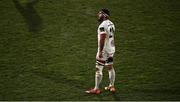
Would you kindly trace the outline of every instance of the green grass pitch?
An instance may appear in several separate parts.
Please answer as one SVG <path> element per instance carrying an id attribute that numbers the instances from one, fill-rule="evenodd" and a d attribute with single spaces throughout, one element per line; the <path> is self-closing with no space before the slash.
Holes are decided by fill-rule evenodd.
<path id="1" fill-rule="evenodd" d="M 0 100 L 15 101 L 23 100 L 44 101 L 87 101 L 124 101 L 129 100 L 144 101 L 148 100 L 165 101 L 180 100 L 180 27 L 180 0 L 0 0 Z M 115 23 L 116 29 L 115 37 L 116 51 L 114 62 L 114 66 L 116 71 L 116 85 L 117 91 L 115 95 L 104 91 L 101 95 L 87 95 L 84 91 L 94 86 L 95 63 L 95 59 L 97 48 L 97 28 L 99 24 L 96 19 L 96 14 L 100 8 L 108 8 L 111 12 L 111 20 Z M 104 76 L 102 82 L 101 89 L 109 83 L 107 69 L 104 69 Z"/>

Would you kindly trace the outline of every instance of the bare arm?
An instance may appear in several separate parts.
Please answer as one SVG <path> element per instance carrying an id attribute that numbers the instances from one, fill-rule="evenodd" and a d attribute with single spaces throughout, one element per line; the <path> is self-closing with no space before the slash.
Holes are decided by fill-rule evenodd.
<path id="1" fill-rule="evenodd" d="M 106 33 L 104 33 L 100 35 L 100 45 L 99 54 L 99 58 L 102 58 L 102 51 L 104 47 L 106 35 Z"/>

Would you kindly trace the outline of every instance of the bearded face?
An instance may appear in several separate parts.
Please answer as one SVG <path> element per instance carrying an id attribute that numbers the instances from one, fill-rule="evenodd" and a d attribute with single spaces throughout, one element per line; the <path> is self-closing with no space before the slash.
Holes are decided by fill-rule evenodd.
<path id="1" fill-rule="evenodd" d="M 102 11 L 100 11 L 97 15 L 97 19 L 100 23 L 101 22 L 103 21 L 105 16 L 104 15 Z"/>

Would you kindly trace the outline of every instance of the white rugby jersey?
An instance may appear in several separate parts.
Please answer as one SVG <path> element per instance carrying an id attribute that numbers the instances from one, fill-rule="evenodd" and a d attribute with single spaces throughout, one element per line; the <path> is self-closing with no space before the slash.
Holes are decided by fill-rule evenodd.
<path id="1" fill-rule="evenodd" d="M 108 53 L 114 53 L 115 52 L 114 37 L 115 27 L 113 23 L 109 20 L 107 20 L 103 21 L 99 26 L 98 29 L 97 33 L 98 31 L 98 52 L 100 48 L 100 35 L 106 33 L 106 37 L 104 46 L 103 51 L 107 52 Z"/>

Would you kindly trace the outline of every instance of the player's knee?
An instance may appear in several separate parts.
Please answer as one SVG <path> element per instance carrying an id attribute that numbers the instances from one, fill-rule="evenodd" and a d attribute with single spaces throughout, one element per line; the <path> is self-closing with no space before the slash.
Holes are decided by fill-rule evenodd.
<path id="1" fill-rule="evenodd" d="M 108 70 L 109 70 L 113 69 L 113 65 L 107 65 Z"/>
<path id="2" fill-rule="evenodd" d="M 102 70 L 103 70 L 103 66 L 99 65 L 96 65 L 96 75 L 103 75 Z"/>
<path id="3" fill-rule="evenodd" d="M 102 72 L 98 71 L 97 70 L 95 75 L 98 76 L 98 77 L 103 75 Z"/>

